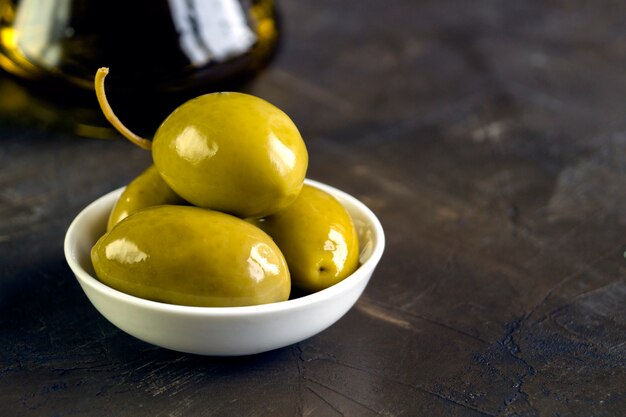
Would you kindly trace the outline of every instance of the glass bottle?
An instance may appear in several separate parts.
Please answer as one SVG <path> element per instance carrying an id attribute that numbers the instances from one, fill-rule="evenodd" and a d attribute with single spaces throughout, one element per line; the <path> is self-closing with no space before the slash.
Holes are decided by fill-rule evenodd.
<path id="1" fill-rule="evenodd" d="M 132 127 L 146 131 L 153 131 L 168 113 L 187 99 L 206 92 L 232 89 L 249 79 L 267 64 L 275 51 L 279 32 L 273 0 L 0 0 L 0 66 L 35 93 L 42 94 L 61 105 L 96 106 L 92 80 L 98 67 L 107 66 L 111 71 L 107 81 L 107 95 L 120 117 Z"/>

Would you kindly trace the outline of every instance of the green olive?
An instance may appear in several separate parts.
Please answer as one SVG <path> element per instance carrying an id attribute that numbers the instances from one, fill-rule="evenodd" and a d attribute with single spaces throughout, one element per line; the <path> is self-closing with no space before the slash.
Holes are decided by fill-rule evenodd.
<path id="1" fill-rule="evenodd" d="M 244 217 L 260 217 L 269 215 L 286 207 L 294 201 L 302 187 L 308 163 L 308 154 L 303 141 L 295 125 L 287 115 L 271 104 L 254 96 L 238 93 L 214 93 L 198 97 L 187 102 L 178 108 L 164 121 L 155 134 L 152 146 L 153 160 L 164 180 L 184 199 L 197 206 L 221 211 Z"/>
<path id="2" fill-rule="evenodd" d="M 173 304 L 195 306 L 245 306 L 288 300 L 291 285 L 289 271 L 283 255 L 271 238 L 261 230 L 231 215 L 189 206 L 172 206 L 149 207 L 129 216 L 98 240 L 90 253 L 97 277 L 105 284 L 115 289 L 141 298 Z"/>
<path id="3" fill-rule="evenodd" d="M 267 218 L 249 221 L 266 231 L 274 240 L 285 256 L 289 267 L 293 286 L 309 292 L 315 292 L 331 286 L 344 279 L 358 268 L 359 246 L 356 229 L 348 212 L 334 197 L 323 191 L 306 184 L 297 199 L 289 207 Z"/>
<path id="4" fill-rule="evenodd" d="M 169 204 L 185 204 L 185 201 L 179 196 L 165 183 L 153 164 L 128 184 L 113 207 L 108 220 L 107 231 L 109 231 L 120 221 L 139 210 L 148 207 Z"/>
<path id="5" fill-rule="evenodd" d="M 104 115 L 119 132 L 133 143 L 152 152 L 153 160 L 165 182 L 181 197 L 195 206 L 217 210 L 245 217 L 263 217 L 283 209 L 293 202 L 302 188 L 308 164 L 308 154 L 300 133 L 291 119 L 281 110 L 264 100 L 247 94 L 229 92 L 208 94 L 197 97 L 183 104 L 168 116 L 158 129 L 152 141 L 138 136 L 121 123 L 111 108 L 106 98 L 104 83 L 109 68 L 100 68 L 95 75 L 95 91 Z"/>

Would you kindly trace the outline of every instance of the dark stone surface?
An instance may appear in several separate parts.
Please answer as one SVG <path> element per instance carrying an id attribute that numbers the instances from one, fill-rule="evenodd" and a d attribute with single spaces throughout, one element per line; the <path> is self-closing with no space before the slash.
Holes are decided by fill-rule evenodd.
<path id="1" fill-rule="evenodd" d="M 62 250 L 63 233 L 76 213 L 94 198 L 129 181 L 149 163 L 149 155 L 123 141 L 88 139 L 52 127 L 44 105 L 31 121 L 19 111 L 0 113 L 0 415 L 14 416 L 132 415 L 137 416 L 436 416 L 617 416 L 626 414 L 626 154 L 626 5 L 617 1 L 453 1 L 449 0 L 281 2 L 287 35 L 277 59 L 250 90 L 283 108 L 298 124 L 310 150 L 310 176 L 355 194 L 379 215 L 389 240 L 385 255 L 363 297 L 347 315 L 328 330 L 297 345 L 254 356 L 226 359 L 187 355 L 149 346 L 117 330 L 92 308 L 65 263 Z"/>

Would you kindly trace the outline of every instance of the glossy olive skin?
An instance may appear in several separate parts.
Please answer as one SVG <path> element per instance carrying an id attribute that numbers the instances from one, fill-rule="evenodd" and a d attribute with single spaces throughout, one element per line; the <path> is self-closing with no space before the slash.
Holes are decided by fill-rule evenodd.
<path id="1" fill-rule="evenodd" d="M 155 166 L 153 164 L 132 181 L 128 185 L 124 190 L 115 204 L 110 214 L 107 225 L 107 231 L 109 231 L 118 223 L 125 218 L 141 209 L 153 206 L 171 204 L 171 205 L 186 204 L 186 202 L 171 189 L 163 180 Z"/>
<path id="2" fill-rule="evenodd" d="M 153 160 L 164 180 L 178 194 L 193 205 L 229 213 L 242 217 L 263 217 L 285 208 L 297 197 L 303 184 L 308 164 L 308 154 L 302 138 L 295 125 L 284 112 L 260 98 L 240 93 L 214 93 L 198 97 L 187 102 L 178 108 L 164 121 L 155 134 L 152 146 Z"/>
<path id="3" fill-rule="evenodd" d="M 220 307 L 256 305 L 287 300 L 290 293 L 290 276 L 284 257 L 271 238 L 259 229 L 231 215 L 189 206 L 156 206 L 138 211 L 117 224 L 113 229 L 98 240 L 90 253 L 97 277 L 105 284 L 120 291 L 145 299 L 178 305 Z"/>
<path id="4" fill-rule="evenodd" d="M 349 213 L 334 197 L 323 191 L 306 184 L 295 202 L 285 209 L 264 219 L 247 220 L 266 231 L 274 240 L 285 256 L 291 273 L 292 285 L 307 292 L 314 292 L 330 287 L 350 275 L 357 269 L 359 262 L 359 246 L 357 233 Z"/>

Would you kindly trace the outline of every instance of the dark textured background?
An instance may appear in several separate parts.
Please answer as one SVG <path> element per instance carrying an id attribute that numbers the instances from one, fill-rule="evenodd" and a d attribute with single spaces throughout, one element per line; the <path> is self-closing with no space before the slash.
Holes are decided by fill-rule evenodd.
<path id="1" fill-rule="evenodd" d="M 310 176 L 355 194 L 379 215 L 389 240 L 384 258 L 360 301 L 342 320 L 328 330 L 297 345 L 250 357 L 225 359 L 194 356 L 156 348 L 127 336 L 103 319 L 88 302 L 65 263 L 62 251 L 63 234 L 75 214 L 91 200 L 129 181 L 149 163 L 149 155 L 125 142 L 81 138 L 43 123 L 28 123 L 11 111 L 0 116 L 0 414 L 8 416 L 132 415 L 137 416 L 615 416 L 626 415 L 626 137 L 626 5 L 619 1 L 573 1 L 327 0 L 281 2 L 287 33 L 280 55 L 250 90 L 283 108 L 298 124 L 310 150 Z"/>

